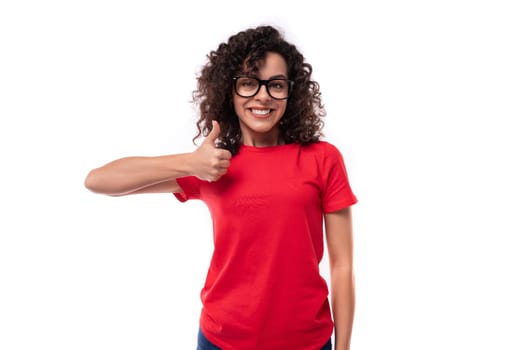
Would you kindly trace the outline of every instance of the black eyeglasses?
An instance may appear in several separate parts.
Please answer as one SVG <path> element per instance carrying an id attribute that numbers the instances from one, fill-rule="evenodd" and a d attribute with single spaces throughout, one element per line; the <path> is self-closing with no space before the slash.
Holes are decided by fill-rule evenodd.
<path id="1" fill-rule="evenodd" d="M 293 86 L 293 81 L 281 78 L 275 78 L 266 80 L 262 80 L 254 77 L 239 76 L 233 78 L 234 84 L 234 90 L 237 95 L 247 98 L 255 96 L 259 91 L 263 84 L 266 88 L 267 92 L 273 99 L 280 100 L 288 99 Z"/>

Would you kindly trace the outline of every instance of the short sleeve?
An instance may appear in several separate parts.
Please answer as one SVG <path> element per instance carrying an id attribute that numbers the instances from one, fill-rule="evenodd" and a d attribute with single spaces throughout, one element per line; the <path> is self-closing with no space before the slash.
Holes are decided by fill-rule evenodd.
<path id="1" fill-rule="evenodd" d="M 323 184 L 322 199 L 322 209 L 324 213 L 337 211 L 357 203 L 357 199 L 352 190 L 349 181 L 343 157 L 337 148 L 331 144 L 325 143 L 326 146 L 324 164 L 322 171 Z"/>
<path id="2" fill-rule="evenodd" d="M 197 178 L 198 177 L 190 176 L 176 179 L 178 184 L 181 189 L 181 193 L 174 193 L 175 196 L 179 201 L 184 202 L 190 199 L 200 199 L 200 189 L 202 181 Z"/>

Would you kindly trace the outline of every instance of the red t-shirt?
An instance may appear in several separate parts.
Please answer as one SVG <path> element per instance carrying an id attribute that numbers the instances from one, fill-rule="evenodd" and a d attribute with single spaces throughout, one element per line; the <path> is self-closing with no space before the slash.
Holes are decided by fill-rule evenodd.
<path id="1" fill-rule="evenodd" d="M 228 172 L 216 182 L 202 181 L 195 177 L 178 178 L 182 192 L 174 195 L 181 201 L 200 199 L 206 203 L 212 216 L 214 240 L 214 252 L 201 296 L 203 307 L 199 324 L 205 336 L 223 350 L 318 350 L 331 338 L 333 326 L 328 298 L 328 288 L 318 269 L 323 253 L 323 213 L 337 211 L 358 202 L 349 184 L 342 156 L 334 146 L 325 141 L 309 145 L 289 144 L 271 147 L 241 146 L 239 153 L 232 158 Z"/>

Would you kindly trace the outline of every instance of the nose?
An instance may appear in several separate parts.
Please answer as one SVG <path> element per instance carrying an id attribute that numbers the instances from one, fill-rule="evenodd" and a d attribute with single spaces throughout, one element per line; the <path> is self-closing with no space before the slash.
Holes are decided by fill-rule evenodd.
<path id="1" fill-rule="evenodd" d="M 273 98 L 269 95 L 268 90 L 268 85 L 264 84 L 263 83 L 260 87 L 259 91 L 257 93 L 254 97 L 255 99 L 263 101 L 271 100 Z"/>

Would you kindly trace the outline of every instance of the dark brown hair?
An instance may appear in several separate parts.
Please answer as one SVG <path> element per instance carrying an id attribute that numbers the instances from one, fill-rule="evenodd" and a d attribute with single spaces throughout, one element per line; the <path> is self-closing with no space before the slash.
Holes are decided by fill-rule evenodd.
<path id="1" fill-rule="evenodd" d="M 278 30 L 270 26 L 260 26 L 255 28 L 244 30 L 230 37 L 225 43 L 221 43 L 216 50 L 210 52 L 207 56 L 208 61 L 202 69 L 197 79 L 197 88 L 193 93 L 193 102 L 199 106 L 200 117 L 197 122 L 198 133 L 193 140 L 210 132 L 212 127 L 212 120 L 219 122 L 221 130 L 218 146 L 236 154 L 241 144 L 241 131 L 238 119 L 233 106 L 233 77 L 247 70 L 251 73 L 257 72 L 258 64 L 265 59 L 267 52 L 279 53 L 286 60 L 288 71 L 288 78 L 294 82 L 293 88 L 289 97 L 285 113 L 281 119 L 279 126 L 281 135 L 286 143 L 297 143 L 306 144 L 317 142 L 322 134 L 323 123 L 321 119 L 326 114 L 321 99 L 319 84 L 311 79 L 312 71 L 311 65 L 305 62 L 303 56 L 295 46 L 286 41 Z"/>

